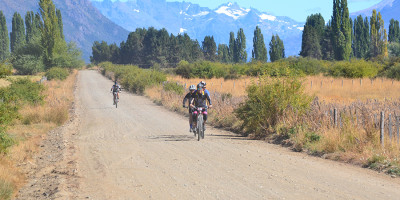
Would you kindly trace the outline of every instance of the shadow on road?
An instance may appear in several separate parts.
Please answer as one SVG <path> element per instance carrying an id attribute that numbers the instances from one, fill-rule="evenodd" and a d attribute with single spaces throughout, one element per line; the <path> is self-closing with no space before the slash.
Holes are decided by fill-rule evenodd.
<path id="1" fill-rule="evenodd" d="M 214 135 L 207 135 L 205 136 L 212 137 L 213 137 L 217 139 L 223 139 L 238 140 L 253 140 L 249 138 L 244 136 L 238 135 L 218 135 L 212 134 Z"/>
<path id="2" fill-rule="evenodd" d="M 155 140 L 170 141 L 192 141 L 194 140 L 194 136 L 190 135 L 162 135 L 158 136 L 153 136 L 149 138 Z"/>

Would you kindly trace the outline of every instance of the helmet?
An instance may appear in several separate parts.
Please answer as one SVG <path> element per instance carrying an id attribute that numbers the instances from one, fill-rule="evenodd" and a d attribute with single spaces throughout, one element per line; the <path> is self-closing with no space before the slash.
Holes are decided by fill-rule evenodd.
<path id="1" fill-rule="evenodd" d="M 203 85 L 204 88 L 206 86 L 206 82 L 202 81 L 199 83 Z"/>
<path id="2" fill-rule="evenodd" d="M 202 90 L 203 88 L 203 86 L 200 82 L 197 86 L 197 90 Z"/>
<path id="3" fill-rule="evenodd" d="M 114 84 L 115 82 L 115 85 L 117 85 L 117 81 L 115 80 Z"/>
<path id="4" fill-rule="evenodd" d="M 189 90 L 196 90 L 196 86 L 194 85 L 190 85 Z"/>

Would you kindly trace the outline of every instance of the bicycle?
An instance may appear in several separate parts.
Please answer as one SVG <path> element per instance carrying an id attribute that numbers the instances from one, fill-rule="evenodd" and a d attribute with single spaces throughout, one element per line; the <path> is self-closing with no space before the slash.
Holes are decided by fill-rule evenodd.
<path id="1" fill-rule="evenodd" d="M 117 108 L 117 107 L 119 100 L 117 97 L 118 97 L 117 94 L 118 96 L 118 92 L 113 92 L 113 102 L 116 108 Z"/>
<path id="2" fill-rule="evenodd" d="M 197 115 L 197 124 L 194 131 L 195 136 L 195 138 L 197 134 L 197 138 L 199 142 L 201 140 L 199 139 L 204 139 L 204 131 L 205 133 L 204 124 L 203 113 L 206 108 L 204 107 L 196 107 L 195 110 L 197 110 L 198 114 Z"/>

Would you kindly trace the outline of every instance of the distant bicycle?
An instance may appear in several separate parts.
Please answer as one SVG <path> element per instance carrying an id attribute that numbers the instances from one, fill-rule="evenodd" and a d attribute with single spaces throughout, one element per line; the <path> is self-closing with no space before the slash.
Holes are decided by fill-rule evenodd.
<path id="1" fill-rule="evenodd" d="M 118 103 L 119 101 L 118 96 L 118 92 L 113 92 L 113 102 L 116 108 L 118 107 Z"/>

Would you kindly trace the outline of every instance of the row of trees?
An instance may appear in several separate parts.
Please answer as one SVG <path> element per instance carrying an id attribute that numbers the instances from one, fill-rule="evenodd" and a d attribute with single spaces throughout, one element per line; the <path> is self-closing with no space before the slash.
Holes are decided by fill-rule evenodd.
<path id="1" fill-rule="evenodd" d="M 149 29 L 139 28 L 129 34 L 127 40 L 122 42 L 119 47 L 115 43 L 109 45 L 103 41 L 101 42 L 95 41 L 92 47 L 91 63 L 98 63 L 108 61 L 119 64 L 134 64 L 146 68 L 150 67 L 157 63 L 164 67 L 169 66 L 176 66 L 181 60 L 185 60 L 189 62 L 194 62 L 199 60 L 218 61 L 224 63 L 243 63 L 247 62 L 246 39 L 243 29 L 238 30 L 236 38 L 234 32 L 230 32 L 230 37 L 229 44 L 216 44 L 213 36 L 206 36 L 200 45 L 198 41 L 190 38 L 186 33 L 177 35 L 169 34 L 166 29 L 157 30 L 151 26 Z M 259 27 L 256 27 L 254 33 L 252 59 L 254 60 L 266 62 L 268 58 L 263 36 Z M 285 57 L 283 41 L 277 35 L 273 35 L 269 45 L 270 49 L 271 61 L 275 61 Z"/>
<path id="2" fill-rule="evenodd" d="M 314 14 L 308 17 L 304 29 L 302 39 L 302 46 L 300 56 L 328 60 L 348 60 L 352 57 L 369 59 L 379 57 L 383 58 L 388 56 L 388 37 L 390 42 L 400 42 L 400 37 L 399 22 L 393 19 L 390 21 L 389 32 L 389 37 L 385 28 L 381 13 L 374 10 L 370 18 L 366 17 L 364 18 L 360 15 L 353 20 L 349 18 L 349 13 L 347 5 L 347 0 L 333 0 L 333 13 L 332 17 L 327 24 L 321 14 Z"/>
<path id="3" fill-rule="evenodd" d="M 46 70 L 52 67 L 63 67 L 72 68 L 82 66 L 83 62 L 81 58 L 81 52 L 76 48 L 75 44 L 66 42 L 64 37 L 61 11 L 57 9 L 51 0 L 39 0 L 40 13 L 35 13 L 29 10 L 25 16 L 25 21 L 19 13 L 15 12 L 12 18 L 12 29 L 9 38 L 5 17 L 2 11 L 0 11 L 0 62 L 9 62 L 21 74 L 32 74 Z"/>

